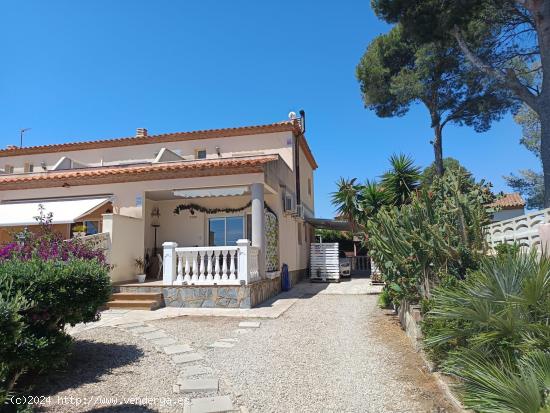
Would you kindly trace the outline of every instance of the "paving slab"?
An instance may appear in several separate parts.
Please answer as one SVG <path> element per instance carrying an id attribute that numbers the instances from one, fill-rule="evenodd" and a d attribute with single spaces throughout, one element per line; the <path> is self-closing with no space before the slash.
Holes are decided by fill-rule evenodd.
<path id="1" fill-rule="evenodd" d="M 183 380 L 180 386 L 180 390 L 185 393 L 198 392 L 218 391 L 219 385 L 219 379 L 212 377 L 208 377 L 209 378 L 187 379 Z"/>
<path id="2" fill-rule="evenodd" d="M 194 350 L 192 348 L 186 345 L 180 344 L 173 344 L 175 345 L 170 345 L 163 348 L 164 352 L 169 355 L 173 355 L 177 354 L 184 353 L 192 352 Z"/>
<path id="3" fill-rule="evenodd" d="M 211 370 L 206 367 L 198 365 L 192 365 L 190 366 L 185 366 L 185 368 L 180 372 L 179 376 L 182 377 L 188 377 L 196 375 L 206 374 L 207 373 Z"/>
<path id="4" fill-rule="evenodd" d="M 176 344 L 177 342 L 176 340 L 170 337 L 165 337 L 167 338 L 152 339 L 151 342 L 153 344 L 160 347 L 172 345 Z"/>
<path id="5" fill-rule="evenodd" d="M 203 356 L 197 353 L 185 353 L 181 354 L 177 354 L 173 356 L 172 357 L 173 362 L 176 364 L 181 364 L 188 363 L 196 361 L 203 360 Z"/>
<path id="6" fill-rule="evenodd" d="M 238 335 L 249 333 L 252 330 L 246 329 L 237 329 L 233 331 L 233 334 Z"/>
<path id="7" fill-rule="evenodd" d="M 129 323 L 116 325 L 116 327 L 120 327 L 121 328 L 130 330 L 141 327 L 145 327 L 145 324 L 138 322 L 132 322 L 134 323 Z"/>
<path id="8" fill-rule="evenodd" d="M 159 330 L 155 327 L 147 326 L 143 326 L 145 327 L 140 327 L 134 328 L 130 330 L 133 334 L 141 334 L 154 332 Z"/>
<path id="9" fill-rule="evenodd" d="M 191 399 L 189 405 L 189 409 L 185 412 L 194 413 L 218 413 L 225 412 L 233 410 L 233 406 L 231 400 L 229 396 L 214 396 L 216 397 L 201 398 Z"/>
<path id="10" fill-rule="evenodd" d="M 243 321 L 239 323 L 239 327 L 242 328 L 259 328 L 261 324 L 260 322 L 254 321 Z"/>
<path id="11" fill-rule="evenodd" d="M 217 341 L 209 345 L 209 347 L 214 348 L 230 348 L 234 347 L 235 344 L 230 342 Z"/>
<path id="12" fill-rule="evenodd" d="M 152 340 L 157 339 L 166 338 L 170 337 L 163 331 L 159 330 L 157 331 L 156 331 L 148 333 L 142 335 L 142 337 L 148 340 Z"/>

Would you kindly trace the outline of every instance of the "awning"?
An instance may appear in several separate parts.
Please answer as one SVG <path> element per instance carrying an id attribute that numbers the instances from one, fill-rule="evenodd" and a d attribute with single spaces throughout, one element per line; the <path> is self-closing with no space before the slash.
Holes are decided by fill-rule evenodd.
<path id="1" fill-rule="evenodd" d="M 109 202 L 110 198 L 95 198 L 91 199 L 73 199 L 55 200 L 24 202 L 13 201 L 0 204 L 0 226 L 16 226 L 37 225 L 35 217 L 39 215 L 39 205 L 44 206 L 44 214 L 52 213 L 52 224 L 64 224 L 77 222 L 83 217 L 87 215 Z"/>
<path id="2" fill-rule="evenodd" d="M 347 221 L 343 221 L 331 219 L 314 218 L 306 217 L 304 220 L 315 228 L 320 229 L 325 229 L 341 231 L 349 231 L 353 230 L 351 224 Z"/>
<path id="3" fill-rule="evenodd" d="M 188 198 L 220 197 L 229 196 L 235 196 L 244 195 L 248 190 L 248 186 L 239 186 L 237 187 L 215 188 L 197 189 L 181 190 L 177 190 L 173 191 L 173 195 L 177 197 Z"/>

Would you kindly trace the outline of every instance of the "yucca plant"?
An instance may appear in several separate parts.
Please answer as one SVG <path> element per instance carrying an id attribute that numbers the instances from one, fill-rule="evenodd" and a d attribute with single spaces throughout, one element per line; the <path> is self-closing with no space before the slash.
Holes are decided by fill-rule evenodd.
<path id="1" fill-rule="evenodd" d="M 415 166 L 412 158 L 403 154 L 393 154 L 389 160 L 391 169 L 382 175 L 381 185 L 389 200 L 394 205 L 399 206 L 408 203 L 419 185 L 421 176 L 421 171 L 419 167 Z"/>

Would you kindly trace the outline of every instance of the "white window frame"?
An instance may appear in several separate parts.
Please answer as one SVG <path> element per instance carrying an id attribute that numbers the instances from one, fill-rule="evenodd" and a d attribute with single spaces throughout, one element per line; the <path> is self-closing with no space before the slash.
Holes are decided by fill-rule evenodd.
<path id="1" fill-rule="evenodd" d="M 243 237 L 247 236 L 246 235 L 246 213 L 242 214 L 234 213 L 236 214 L 217 214 L 207 215 L 206 224 L 206 234 L 205 238 L 206 242 L 205 241 L 206 246 L 210 246 L 210 236 L 209 238 L 210 232 L 209 230 L 210 226 L 210 219 L 224 219 L 224 246 L 227 246 L 227 224 L 226 219 L 229 218 L 240 217 L 243 221 Z"/>
<path id="2" fill-rule="evenodd" d="M 207 150 L 204 148 L 197 148 L 199 149 L 195 149 L 195 159 L 206 159 L 207 157 Z M 200 158 L 199 156 L 199 152 L 203 152 L 203 150 L 205 154 L 204 158 Z"/>

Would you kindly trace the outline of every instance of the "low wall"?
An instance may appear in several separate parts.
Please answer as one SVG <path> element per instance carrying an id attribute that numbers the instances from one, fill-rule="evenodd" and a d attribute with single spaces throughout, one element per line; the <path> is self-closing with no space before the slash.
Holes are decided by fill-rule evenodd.
<path id="1" fill-rule="evenodd" d="M 135 285 L 129 286 L 122 285 L 117 288 L 122 292 L 134 293 L 145 292 L 163 293 L 164 305 L 168 307 L 209 308 L 237 308 L 246 309 L 254 307 L 278 294 L 281 290 L 281 281 L 280 276 L 272 279 L 264 279 L 247 285 L 239 286 L 195 286 L 191 285 L 173 286 L 138 286 Z"/>
<path id="2" fill-rule="evenodd" d="M 416 351 L 420 351 L 422 348 L 422 334 L 420 324 L 422 317 L 420 307 L 419 305 L 410 305 L 407 301 L 403 301 L 398 309 L 398 315 L 400 323 Z"/>
<path id="3" fill-rule="evenodd" d="M 291 286 L 293 287 L 299 282 L 309 277 L 309 270 L 307 269 L 300 269 L 302 270 L 289 271 L 289 274 L 291 278 Z"/>

